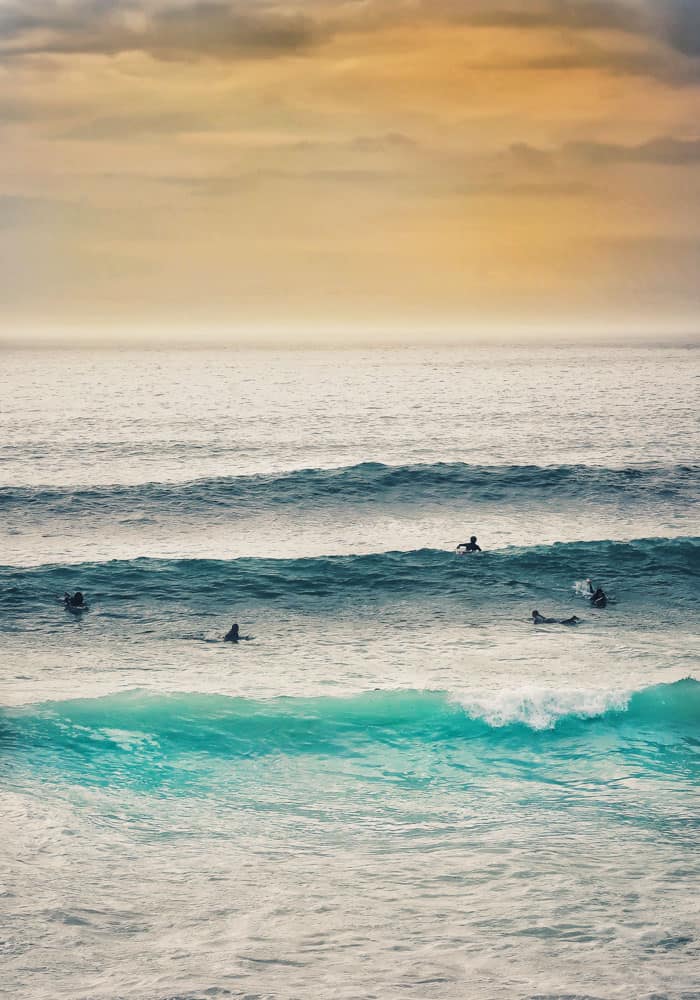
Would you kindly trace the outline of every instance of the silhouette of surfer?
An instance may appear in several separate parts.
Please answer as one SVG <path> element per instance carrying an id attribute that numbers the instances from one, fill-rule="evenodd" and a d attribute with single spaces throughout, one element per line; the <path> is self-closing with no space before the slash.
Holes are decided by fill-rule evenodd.
<path id="1" fill-rule="evenodd" d="M 72 595 L 66 591 L 63 597 L 65 607 L 74 610 L 83 610 L 87 609 L 87 605 L 85 602 L 83 593 L 79 591 Z"/>
<path id="2" fill-rule="evenodd" d="M 240 641 L 249 641 L 253 639 L 253 636 L 245 635 L 240 635 L 239 627 L 239 623 L 233 623 L 228 633 L 223 638 L 224 642 L 238 643 Z"/>
<path id="3" fill-rule="evenodd" d="M 569 619 L 558 619 L 545 617 L 537 610 L 533 610 L 532 615 L 532 620 L 533 624 L 551 624 L 574 625 L 578 624 L 580 620 L 576 615 L 572 615 Z"/>
<path id="4" fill-rule="evenodd" d="M 460 543 L 457 547 L 457 554 L 462 555 L 475 552 L 481 552 L 482 550 L 477 541 L 477 536 L 471 536 L 469 543 Z"/>
<path id="5" fill-rule="evenodd" d="M 591 594 L 590 602 L 594 607 L 602 609 L 606 607 L 608 602 L 607 594 L 599 587 Z"/>
<path id="6" fill-rule="evenodd" d="M 594 588 L 591 578 L 587 578 L 585 582 L 587 586 L 589 599 L 592 606 L 602 609 L 606 607 L 609 599 L 601 587 Z"/>

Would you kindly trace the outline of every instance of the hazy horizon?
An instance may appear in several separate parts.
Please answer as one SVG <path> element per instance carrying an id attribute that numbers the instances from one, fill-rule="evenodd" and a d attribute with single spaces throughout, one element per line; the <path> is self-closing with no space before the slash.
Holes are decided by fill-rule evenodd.
<path id="1" fill-rule="evenodd" d="M 428 349 L 442 352 L 493 349 L 581 348 L 642 349 L 699 349 L 700 334 L 692 327 L 662 331 L 615 328 L 591 329 L 556 327 L 510 329 L 489 328 L 479 331 L 464 329 L 408 328 L 382 329 L 369 325 L 362 327 L 338 329 L 320 327 L 284 329 L 280 328 L 218 329 L 140 327 L 115 329 L 109 326 L 13 330 L 0 330 L 0 352 L 20 350 L 128 350 L 133 349 L 198 351 L 324 351 L 401 350 L 412 351 Z"/>

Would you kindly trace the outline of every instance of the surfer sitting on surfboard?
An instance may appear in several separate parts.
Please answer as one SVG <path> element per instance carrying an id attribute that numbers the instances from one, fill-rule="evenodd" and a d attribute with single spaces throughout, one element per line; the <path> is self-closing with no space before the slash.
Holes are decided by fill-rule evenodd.
<path id="1" fill-rule="evenodd" d="M 591 578 L 586 578 L 585 585 L 587 588 L 587 595 L 591 603 L 594 607 L 602 609 L 606 607 L 609 599 L 601 587 L 594 588 Z"/>
<path id="2" fill-rule="evenodd" d="M 590 601 L 593 606 L 597 608 L 605 608 L 608 602 L 607 595 L 599 586 L 590 596 Z"/>
<path id="3" fill-rule="evenodd" d="M 87 608 L 87 604 L 85 602 L 83 593 L 79 591 L 72 595 L 67 592 L 64 593 L 64 603 L 67 608 L 76 609 L 83 609 Z"/>
<path id="4" fill-rule="evenodd" d="M 481 552 L 482 550 L 477 543 L 477 536 L 471 536 L 469 543 L 460 543 L 457 547 L 457 554 L 462 555 L 475 552 Z"/>

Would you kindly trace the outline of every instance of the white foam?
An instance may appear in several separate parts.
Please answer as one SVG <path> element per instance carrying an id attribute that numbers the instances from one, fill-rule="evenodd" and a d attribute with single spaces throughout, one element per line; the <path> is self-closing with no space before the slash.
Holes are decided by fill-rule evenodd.
<path id="1" fill-rule="evenodd" d="M 497 728 L 519 723 L 539 731 L 553 728 L 559 720 L 567 717 L 592 718 L 600 716 L 609 711 L 622 711 L 627 707 L 631 695 L 630 691 L 622 691 L 573 689 L 568 691 L 558 691 L 534 688 L 493 693 L 485 698 L 481 697 L 475 698 L 462 696 L 454 698 L 472 719 L 480 719 Z"/>

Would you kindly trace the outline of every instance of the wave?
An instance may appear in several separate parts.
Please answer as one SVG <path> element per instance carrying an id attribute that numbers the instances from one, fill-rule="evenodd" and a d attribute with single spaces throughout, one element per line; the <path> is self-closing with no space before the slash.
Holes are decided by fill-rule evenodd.
<path id="1" fill-rule="evenodd" d="M 38 605 L 52 604 L 65 589 L 82 589 L 91 601 L 184 602 L 194 608 L 218 608 L 259 603 L 288 606 L 311 606 L 323 609 L 350 600 L 366 599 L 375 601 L 420 598 L 456 599 L 474 604 L 534 596 L 539 592 L 571 592 L 574 580 L 589 575 L 613 591 L 625 588 L 635 602 L 669 600 L 676 606 L 697 602 L 694 578 L 700 574 L 700 540 L 689 538 L 565 543 L 527 548 L 511 548 L 460 558 L 450 552 L 429 549 L 366 555 L 292 559 L 184 560 L 141 559 L 72 565 L 54 565 L 26 568 L 0 567 L 0 606 L 17 613 L 33 613 Z"/>
<path id="2" fill-rule="evenodd" d="M 700 681 L 690 678 L 633 692 L 561 692 L 513 693 L 459 701 L 440 691 L 377 691 L 349 697 L 279 698 L 264 701 L 218 695 L 186 694 L 159 695 L 139 690 L 93 698 L 0 709 L 0 746 L 6 758 L 21 746 L 96 755 L 110 751 L 171 756 L 190 753 L 230 757 L 246 757 L 273 754 L 364 754 L 368 745 L 426 746 L 473 739 L 492 741 L 584 737 L 594 725 L 597 732 L 625 729 L 639 737 L 646 731 L 677 731 L 697 735 L 700 718 Z"/>
<path id="3" fill-rule="evenodd" d="M 488 466 L 457 463 L 414 464 L 393 467 L 379 463 L 363 463 L 355 466 L 333 469 L 305 469 L 283 474 L 210 478 L 190 482 L 70 488 L 0 488 L 0 509 L 29 511 L 34 516 L 58 515 L 85 516 L 165 512 L 172 515 L 189 515 L 207 510 L 238 512 L 289 506 L 308 508 L 320 505 L 369 504 L 491 503 L 530 503 L 534 500 L 565 499 L 582 503 L 640 502 L 693 503 L 696 497 L 699 467 L 687 465 L 665 466 L 649 465 L 618 469 L 577 465 L 555 466 Z"/>

